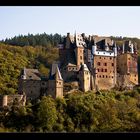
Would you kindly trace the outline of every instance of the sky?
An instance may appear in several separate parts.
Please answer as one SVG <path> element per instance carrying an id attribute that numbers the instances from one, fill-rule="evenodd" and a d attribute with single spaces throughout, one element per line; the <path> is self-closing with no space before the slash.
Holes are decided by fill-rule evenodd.
<path id="1" fill-rule="evenodd" d="M 140 6 L 103 6 L 0 6 L 0 40 L 7 38 L 9 38 L 20 35 L 27 35 L 28 33 L 33 34 L 42 33 L 53 34 L 57 33 L 62 35 L 66 35 L 67 33 L 74 34 L 75 32 L 80 33 L 84 33 L 87 35 L 111 36 L 134 37 L 140 38 Z"/>

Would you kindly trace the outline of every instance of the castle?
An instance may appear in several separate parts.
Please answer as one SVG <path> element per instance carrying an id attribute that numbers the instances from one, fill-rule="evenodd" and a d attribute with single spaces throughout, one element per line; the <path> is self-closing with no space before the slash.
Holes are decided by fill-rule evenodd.
<path id="1" fill-rule="evenodd" d="M 18 91 L 19 94 L 24 93 L 26 94 L 27 99 L 36 99 L 43 95 L 50 95 L 54 98 L 62 98 L 64 95 L 64 91 L 66 83 L 74 83 L 73 89 L 76 86 L 80 91 L 86 92 L 92 90 L 109 90 L 115 87 L 118 87 L 132 89 L 136 85 L 138 85 L 138 77 L 137 54 L 137 47 L 129 40 L 124 42 L 122 46 L 116 46 L 116 42 L 112 40 L 108 37 L 90 36 L 86 37 L 84 33 L 80 34 L 75 33 L 74 36 L 67 33 L 63 43 L 59 45 L 59 61 L 52 64 L 52 69 L 51 67 L 49 78 L 42 77 L 37 69 L 28 69 L 24 68 L 21 72 L 19 80 L 19 84 Z"/>

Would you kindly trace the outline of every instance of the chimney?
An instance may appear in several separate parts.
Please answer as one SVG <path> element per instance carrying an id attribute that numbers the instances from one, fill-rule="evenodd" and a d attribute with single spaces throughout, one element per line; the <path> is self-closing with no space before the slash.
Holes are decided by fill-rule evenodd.
<path id="1" fill-rule="evenodd" d="M 71 36 L 70 35 L 70 33 L 67 33 L 67 37 Z"/>

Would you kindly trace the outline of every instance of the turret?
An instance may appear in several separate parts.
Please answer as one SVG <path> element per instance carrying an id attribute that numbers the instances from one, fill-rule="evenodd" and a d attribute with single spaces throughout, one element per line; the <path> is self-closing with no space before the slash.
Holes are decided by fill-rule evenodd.
<path id="1" fill-rule="evenodd" d="M 63 81 L 59 68 L 57 64 L 53 64 L 52 67 L 50 74 L 49 80 L 48 83 L 48 91 L 47 89 L 48 93 L 47 94 L 52 96 L 54 98 L 58 98 L 56 97 L 63 98 Z"/>
<path id="2" fill-rule="evenodd" d="M 25 68 L 24 68 L 21 74 L 21 79 L 25 79 L 24 80 L 26 79 L 26 75 Z"/>
<path id="3" fill-rule="evenodd" d="M 84 92 L 86 92 L 90 90 L 91 90 L 91 80 L 90 82 L 91 78 L 90 75 L 91 77 L 90 72 L 86 64 L 85 64 L 81 66 L 78 77 L 79 77 L 79 85 L 80 89 Z"/>
<path id="4" fill-rule="evenodd" d="M 134 47 L 132 43 L 131 46 L 131 53 L 134 53 Z"/>
<path id="5" fill-rule="evenodd" d="M 114 55 L 117 56 L 117 48 L 115 44 L 114 49 Z"/>
<path id="6" fill-rule="evenodd" d="M 93 46 L 92 44 L 92 54 L 96 54 L 95 53 L 97 49 L 97 47 L 95 43 Z"/>

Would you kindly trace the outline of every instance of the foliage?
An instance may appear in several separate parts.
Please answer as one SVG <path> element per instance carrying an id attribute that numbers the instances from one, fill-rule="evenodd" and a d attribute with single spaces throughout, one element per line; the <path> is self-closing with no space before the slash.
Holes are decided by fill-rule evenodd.
<path id="1" fill-rule="evenodd" d="M 57 118 L 57 113 L 54 100 L 50 97 L 43 97 L 39 105 L 39 107 L 37 113 L 37 118 L 39 122 L 37 123 L 39 123 L 39 127 L 44 131 L 46 132 L 48 131 L 52 131 L 52 128 L 56 122 Z"/>
<path id="2" fill-rule="evenodd" d="M 45 48 L 41 46 L 34 47 L 30 46 L 23 47 L 6 45 L 1 43 L 0 46 L 0 87 L 0 93 L 3 94 L 14 94 L 17 92 L 18 84 L 18 78 L 20 74 L 21 69 L 25 68 L 23 67 L 32 68 L 38 68 L 42 75 L 47 76 L 48 76 L 49 70 L 51 66 L 52 62 L 58 60 L 58 49 L 56 48 Z M 50 54 L 51 52 L 51 56 Z"/>
<path id="3" fill-rule="evenodd" d="M 6 39 L 1 41 L 3 43 L 4 43 L 17 46 L 42 46 L 46 47 L 50 45 L 52 46 L 56 46 L 63 41 L 64 37 L 63 37 L 57 33 L 53 35 L 51 34 L 49 35 L 45 33 L 41 34 L 32 35 L 34 34 L 23 35 L 25 36 L 22 35 L 16 36 L 12 38 L 8 38 L 10 39 L 6 38 Z"/>
<path id="4" fill-rule="evenodd" d="M 0 125 L 1 131 L 10 132 L 8 131 L 14 132 L 12 131 L 23 132 L 136 132 L 140 131 L 140 96 L 139 89 L 132 91 L 102 91 L 99 93 L 92 92 L 71 94 L 63 99 L 58 98 L 54 100 L 51 96 L 45 96 L 38 102 L 33 105 L 31 103 L 27 103 L 26 107 L 18 106 L 15 102 L 11 109 L 1 110 L 0 115 L 1 120 Z"/>

